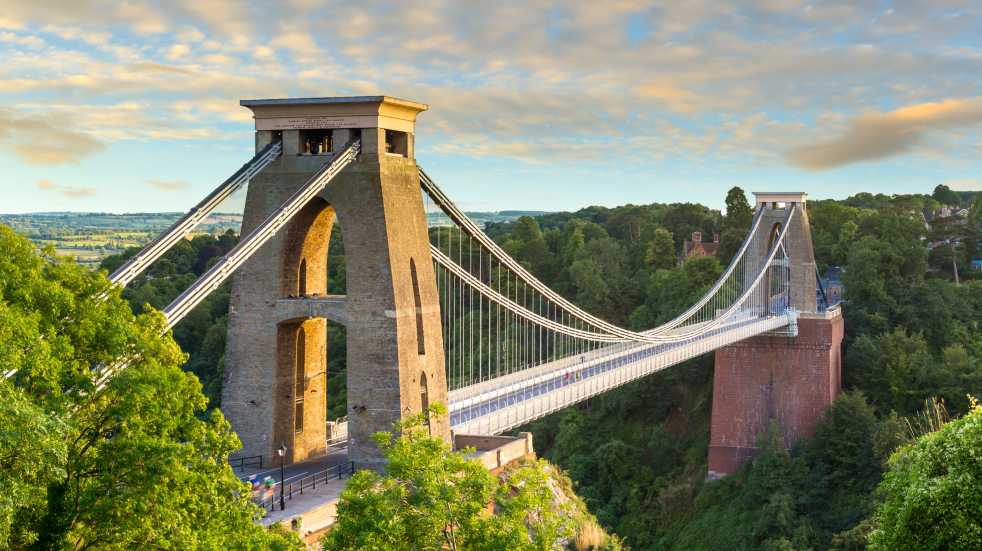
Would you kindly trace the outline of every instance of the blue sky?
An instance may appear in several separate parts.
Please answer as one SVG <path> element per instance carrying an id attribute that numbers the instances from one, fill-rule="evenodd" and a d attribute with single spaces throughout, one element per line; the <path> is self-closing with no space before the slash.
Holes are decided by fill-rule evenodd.
<path id="1" fill-rule="evenodd" d="M 737 184 L 748 191 L 806 190 L 813 198 L 842 197 L 860 191 L 889 193 L 926 192 L 943 183 L 958 189 L 982 189 L 982 9 L 978 2 L 807 2 L 776 0 L 757 2 L 496 2 L 477 7 L 453 1 L 326 3 L 310 0 L 241 3 L 230 0 L 181 0 L 140 4 L 98 0 L 45 0 L 5 5 L 0 22 L 0 212 L 80 210 L 122 212 L 186 210 L 250 157 L 253 142 L 250 112 L 237 104 L 241 98 L 386 94 L 430 104 L 417 124 L 417 159 L 462 207 L 473 210 L 527 209 L 564 210 L 599 204 L 693 201 L 720 207 L 727 188 Z"/>

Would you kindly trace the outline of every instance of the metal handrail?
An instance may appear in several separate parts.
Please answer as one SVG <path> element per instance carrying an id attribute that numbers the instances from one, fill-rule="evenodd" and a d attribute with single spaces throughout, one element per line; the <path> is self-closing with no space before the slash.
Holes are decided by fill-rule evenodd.
<path id="1" fill-rule="evenodd" d="M 303 495 L 304 490 L 315 490 L 318 484 L 323 485 L 327 484 L 332 480 L 341 480 L 346 474 L 350 477 L 355 471 L 354 462 L 349 461 L 331 466 L 326 469 L 287 483 L 284 488 L 283 481 L 276 482 L 272 487 L 271 495 L 262 497 L 257 501 L 258 505 L 271 512 L 275 510 L 276 502 L 280 499 L 281 491 L 284 500 L 291 500 L 296 495 Z"/>

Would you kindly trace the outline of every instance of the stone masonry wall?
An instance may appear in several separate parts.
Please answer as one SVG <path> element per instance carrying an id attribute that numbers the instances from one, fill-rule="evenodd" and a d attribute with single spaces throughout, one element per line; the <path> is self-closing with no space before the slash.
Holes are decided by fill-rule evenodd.
<path id="1" fill-rule="evenodd" d="M 829 317 L 803 315 L 798 321 L 799 333 L 796 337 L 759 336 L 717 350 L 716 355 L 708 469 L 711 477 L 733 473 L 757 452 L 757 437 L 766 430 L 772 421 L 778 424 L 787 447 L 803 437 L 810 436 L 824 412 L 841 391 L 841 343 L 844 332 L 841 314 Z"/>
<path id="2" fill-rule="evenodd" d="M 324 350 L 322 317 L 316 326 L 309 321 L 277 318 L 276 303 L 297 291 L 297 268 L 301 257 L 307 258 L 308 294 L 321 291 L 326 271 L 326 248 L 334 215 L 344 229 L 347 293 L 349 455 L 361 467 L 381 467 L 382 459 L 370 438 L 375 431 L 390 429 L 393 422 L 421 409 L 421 374 L 426 373 L 428 403 L 447 402 L 439 303 L 415 159 L 384 153 L 384 133 L 378 129 L 361 129 L 362 153 L 358 160 L 347 167 L 291 225 L 268 242 L 233 277 L 222 409 L 243 442 L 242 455 L 271 455 L 282 439 L 288 441 L 291 461 L 320 453 L 316 438 L 323 440 L 324 414 L 321 408 L 305 412 L 304 432 L 319 426 L 322 433 L 293 437 L 293 375 L 297 326 L 302 322 L 307 331 L 308 374 L 326 372 L 326 354 L 310 356 L 312 350 Z M 295 131 L 283 131 L 284 155 L 251 181 L 246 201 L 242 233 L 248 232 L 308 180 L 327 158 L 297 155 Z M 409 261 L 416 265 L 422 317 L 423 354 L 419 353 L 416 309 Z M 319 379 L 309 383 L 305 402 L 326 404 L 322 394 L 327 386 Z M 449 439 L 448 419 L 433 419 L 432 434 Z M 267 132 L 257 132 L 258 147 L 268 142 Z"/>

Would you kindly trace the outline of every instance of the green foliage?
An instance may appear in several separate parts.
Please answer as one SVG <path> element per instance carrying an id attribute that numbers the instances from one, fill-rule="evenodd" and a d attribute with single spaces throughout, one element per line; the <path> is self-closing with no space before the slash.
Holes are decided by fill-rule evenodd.
<path id="1" fill-rule="evenodd" d="M 582 496 L 604 525 L 622 535 L 634 549 L 824 549 L 860 549 L 873 525 L 868 518 L 876 503 L 873 490 L 882 476 L 882 463 L 909 430 L 902 416 L 914 415 L 928 397 L 937 396 L 956 414 L 968 410 L 965 394 L 982 390 L 982 288 L 977 280 L 955 285 L 949 275 L 929 269 L 923 213 L 939 203 L 930 197 L 860 194 L 843 201 L 809 201 L 809 211 L 818 265 L 842 267 L 847 301 L 843 308 L 847 326 L 843 377 L 848 391 L 835 405 L 810 442 L 804 442 L 783 460 L 778 454 L 749 467 L 747 473 L 718 483 L 704 484 L 711 388 L 711 359 L 683 364 L 531 424 L 540 453 L 567 469 Z M 680 313 L 714 281 L 727 257 L 691 259 L 682 266 L 652 263 L 653 240 L 671 231 L 678 245 L 692 230 L 707 233 L 719 227 L 726 242 L 727 228 L 750 224 L 745 210 L 731 207 L 720 225 L 685 204 L 598 208 L 538 217 L 538 226 L 561 236 L 555 243 L 546 239 L 556 270 L 535 273 L 556 290 L 585 302 L 595 295 L 623 303 L 583 302 L 611 321 L 627 320 L 633 329 L 647 329 Z M 606 272 L 590 261 L 571 268 L 594 240 L 607 244 L 616 257 Z M 516 237 L 507 224 L 488 228 L 500 242 L 513 242 Z M 733 189 L 727 202 L 738 206 L 742 192 Z M 729 213 L 743 212 L 741 220 L 729 220 Z M 602 435 L 601 440 L 584 438 L 583 434 Z"/>
<path id="2" fill-rule="evenodd" d="M 651 241 L 647 249 L 645 258 L 646 262 L 653 270 L 670 269 L 675 266 L 676 262 L 675 248 L 672 233 L 663 228 L 657 228 Z"/>
<path id="3" fill-rule="evenodd" d="M 0 382 L 0 415 L 5 420 L 0 435 L 0 462 L 4 494 L 0 501 L 0 547 L 15 549 L 123 549 L 139 546 L 173 549 L 264 548 L 297 549 L 300 543 L 293 537 L 268 533 L 253 522 L 261 512 L 249 502 L 248 491 L 227 466 L 227 455 L 239 447 L 238 440 L 218 411 L 205 415 L 206 398 L 196 377 L 179 369 L 185 357 L 170 336 L 160 337 L 163 317 L 155 311 L 136 316 L 103 275 L 62 259 L 40 257 L 28 241 L 0 225 L 0 337 L 0 371 L 18 370 L 14 378 Z M 94 387 L 91 368 L 112 363 L 123 357 L 131 364 L 98 393 Z"/>
<path id="4" fill-rule="evenodd" d="M 0 383 L 0 401 L 5 420 L 0 427 L 0 488 L 4 488 L 0 495 L 0 540 L 12 548 L 27 545 L 38 536 L 36 526 L 24 526 L 33 511 L 42 510 L 46 504 L 46 495 L 44 489 L 48 481 L 64 477 L 67 454 L 67 444 L 63 438 L 66 428 L 53 416 L 46 415 L 44 411 L 33 403 L 21 392 L 9 385 Z"/>
<path id="5" fill-rule="evenodd" d="M 961 201 L 959 195 L 948 187 L 947 185 L 941 184 L 936 186 L 931 196 L 939 203 L 943 205 L 955 206 L 959 205 Z"/>
<path id="6" fill-rule="evenodd" d="M 847 532 L 870 513 L 872 506 L 868 498 L 882 475 L 882 465 L 888 452 L 898 441 L 902 427 L 895 419 L 877 420 L 874 412 L 860 393 L 846 393 L 835 402 L 818 426 L 814 437 L 788 453 L 776 427 L 761 437 L 759 454 L 743 471 L 729 478 L 704 484 L 696 500 L 697 507 L 692 514 L 666 529 L 656 549 L 826 549 L 835 541 L 844 546 L 856 537 Z"/>
<path id="7" fill-rule="evenodd" d="M 720 246 L 718 256 L 722 263 L 728 263 L 735 255 L 750 229 L 753 219 L 753 211 L 742 189 L 735 186 L 728 191 L 725 201 L 726 207 L 726 214 L 723 219 L 720 237 Z"/>
<path id="8" fill-rule="evenodd" d="M 875 520 L 878 525 L 869 536 L 869 548 L 875 551 L 975 550 L 982 546 L 982 465 L 982 407 L 976 406 L 966 415 L 945 425 L 938 431 L 921 436 L 917 441 L 898 450 L 889 460 L 889 468 L 880 487 L 885 499 L 876 512 Z"/>
<path id="9" fill-rule="evenodd" d="M 125 214 L 70 212 L 44 212 L 20 214 L 0 214 L 0 224 L 8 225 L 40 246 L 52 246 L 58 254 L 75 258 L 77 262 L 88 267 L 97 267 L 106 256 L 123 252 L 126 248 L 144 245 L 180 218 L 180 213 L 129 213 Z M 240 214 L 216 213 L 207 219 L 198 227 L 199 231 L 216 234 L 230 227 L 237 227 L 241 221 Z"/>
<path id="10" fill-rule="evenodd" d="M 574 536 L 575 526 L 569 505 L 557 501 L 550 487 L 550 477 L 542 462 L 527 463 L 513 470 L 503 482 L 493 476 L 478 462 L 467 457 L 470 450 L 453 453 L 446 442 L 429 436 L 424 425 L 425 415 L 444 415 L 446 410 L 437 403 L 427 413 L 414 416 L 396 424 L 394 432 L 377 433 L 374 438 L 388 461 L 384 475 L 371 471 L 360 471 L 348 482 L 338 506 L 338 522 L 323 542 L 325 550 L 439 550 L 443 549 L 492 550 L 549 550 Z"/>

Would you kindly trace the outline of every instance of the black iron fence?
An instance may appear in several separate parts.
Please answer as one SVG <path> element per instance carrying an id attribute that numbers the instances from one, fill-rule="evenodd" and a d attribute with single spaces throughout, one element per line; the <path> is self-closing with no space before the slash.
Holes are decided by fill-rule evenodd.
<path id="1" fill-rule="evenodd" d="M 255 456 L 246 456 L 229 459 L 229 465 L 234 469 L 244 470 L 249 467 L 255 467 L 259 469 L 263 468 L 263 455 L 257 455 Z"/>
<path id="2" fill-rule="evenodd" d="M 354 462 L 344 462 L 315 473 L 293 480 L 288 479 L 284 482 L 278 482 L 271 484 L 264 484 L 261 480 L 253 491 L 255 502 L 264 508 L 271 512 L 277 509 L 282 496 L 283 501 L 290 501 L 296 496 L 303 495 L 305 491 L 313 491 L 319 486 L 327 485 L 330 481 L 343 479 L 346 475 L 350 477 L 355 471 Z"/>

